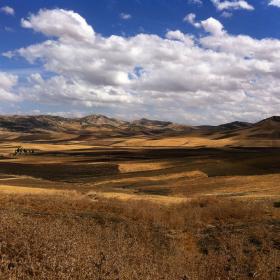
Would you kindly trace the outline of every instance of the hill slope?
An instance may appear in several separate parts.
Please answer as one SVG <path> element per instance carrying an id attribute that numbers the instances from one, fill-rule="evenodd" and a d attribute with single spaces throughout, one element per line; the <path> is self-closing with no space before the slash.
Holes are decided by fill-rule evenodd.
<path id="1" fill-rule="evenodd" d="M 188 132 L 192 130 L 192 128 L 188 126 L 179 125 L 169 122 L 165 122 L 142 119 L 138 121 L 129 122 L 107 117 L 102 115 L 92 115 L 80 118 L 66 118 L 55 116 L 42 115 L 34 116 L 21 116 L 15 115 L 13 116 L 0 116 L 0 123 L 1 137 L 6 139 L 8 137 L 17 138 L 21 140 L 37 140 L 50 138 L 51 139 L 71 139 L 84 140 L 92 137 L 97 138 L 118 137 L 163 135 L 170 136 Z"/>
<path id="2" fill-rule="evenodd" d="M 180 137 L 181 140 L 176 143 L 185 143 L 188 137 L 215 141 L 228 139 L 237 142 L 239 141 L 280 140 L 280 117 L 276 116 L 263 120 L 254 124 L 245 122 L 233 122 L 216 126 L 194 126 L 180 125 L 175 123 L 163 121 L 144 119 L 137 120 L 130 122 L 107 117 L 102 115 L 92 115 L 80 118 L 65 118 L 57 116 L 42 115 L 34 116 L 0 116 L 0 140 L 4 141 L 9 140 L 36 141 L 89 141 L 93 139 L 112 139 L 123 138 L 130 139 L 139 138 L 152 140 L 167 139 L 171 137 Z M 198 141 L 205 144 L 205 141 Z"/>

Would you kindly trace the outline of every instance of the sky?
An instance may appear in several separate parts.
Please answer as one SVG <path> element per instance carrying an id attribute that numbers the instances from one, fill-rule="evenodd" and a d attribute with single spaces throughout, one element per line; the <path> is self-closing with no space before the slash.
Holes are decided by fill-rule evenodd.
<path id="1" fill-rule="evenodd" d="M 256 121 L 275 115 L 280 115 L 280 0 L 96 0 L 24 0 L 0 0 L 0 114 L 49 114 L 67 117 L 101 114 L 127 120 L 145 118 L 167 120 L 185 124 L 219 124 L 234 121 Z"/>

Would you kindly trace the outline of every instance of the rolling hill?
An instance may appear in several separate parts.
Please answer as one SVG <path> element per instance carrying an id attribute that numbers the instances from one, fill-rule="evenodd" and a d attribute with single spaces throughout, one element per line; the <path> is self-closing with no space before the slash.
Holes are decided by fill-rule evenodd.
<path id="1" fill-rule="evenodd" d="M 71 140 L 75 139 L 79 141 L 95 138 L 102 139 L 112 137 L 152 136 L 160 135 L 164 136 L 172 136 L 189 132 L 194 129 L 188 126 L 179 125 L 169 122 L 156 121 L 143 119 L 137 121 L 129 122 L 116 119 L 101 115 L 91 115 L 80 118 L 66 118 L 55 116 L 44 115 L 32 116 L 27 116 L 16 115 L 12 116 L 0 116 L 0 124 L 1 138 L 8 139 L 6 138 L 22 140 L 55 140 Z"/>
<path id="2" fill-rule="evenodd" d="M 261 140 L 259 139 L 268 140 L 280 140 L 280 116 L 274 116 L 269 118 L 268 118 L 256 123 L 249 123 L 235 122 L 218 126 L 213 130 L 220 133 L 220 139 L 223 138 L 248 139 L 252 139 Z"/>
<path id="3" fill-rule="evenodd" d="M 119 139 L 147 139 L 150 141 L 158 141 L 162 139 L 172 139 L 172 141 L 177 137 L 180 141 L 175 141 L 179 146 L 189 138 L 201 139 L 197 142 L 203 143 L 207 140 L 216 141 L 222 143 L 235 142 L 280 140 L 280 116 L 274 116 L 256 123 L 238 122 L 233 122 L 215 126 L 192 126 L 182 125 L 170 122 L 146 119 L 142 119 L 129 122 L 112 118 L 102 115 L 91 115 L 80 118 L 67 118 L 56 116 L 43 115 L 33 116 L 23 116 L 16 115 L 12 116 L 0 116 L 0 140 L 6 140 L 31 141 L 81 141 Z"/>

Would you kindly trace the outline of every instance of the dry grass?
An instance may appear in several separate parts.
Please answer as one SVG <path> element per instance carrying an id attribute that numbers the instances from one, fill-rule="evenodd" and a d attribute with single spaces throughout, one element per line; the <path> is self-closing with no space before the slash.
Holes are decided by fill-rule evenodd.
<path id="1" fill-rule="evenodd" d="M 161 181 L 173 180 L 178 179 L 196 179 L 207 178 L 207 174 L 201 171 L 196 170 L 194 171 L 186 171 L 178 173 L 166 174 L 157 175 L 145 176 L 140 176 L 136 174 L 133 176 L 126 178 L 116 179 L 104 180 L 100 182 L 92 184 L 95 186 L 100 186 L 108 184 L 116 183 L 120 183 L 124 185 L 129 185 L 134 184 L 137 182 L 149 181 L 151 183 Z"/>
<path id="2" fill-rule="evenodd" d="M 234 145 L 236 141 L 235 141 L 230 138 L 226 139 L 215 140 L 205 137 L 182 136 L 178 136 L 176 137 L 163 137 L 159 139 L 150 139 L 146 137 L 139 138 L 135 137 L 135 138 L 131 137 L 129 140 L 125 139 L 113 145 L 113 146 L 118 147 L 197 147 L 201 146 L 210 147 L 223 147 L 227 145 Z"/>
<path id="3" fill-rule="evenodd" d="M 188 199 L 184 197 L 173 196 L 153 195 L 144 195 L 135 194 L 120 192 L 99 192 L 91 191 L 87 193 L 87 195 L 94 200 L 107 199 L 113 199 L 123 201 L 136 202 L 138 201 L 143 202 L 150 202 L 168 205 L 173 204 L 177 204 L 186 202 Z"/>
<path id="4" fill-rule="evenodd" d="M 3 158 L 0 191 L 0 279 L 18 280 L 67 279 L 128 280 L 241 280 L 245 279 L 274 280 L 280 279 L 280 247 L 279 174 L 269 174 L 270 169 L 260 174 L 263 167 L 278 167 L 277 155 L 270 151 L 267 158 L 255 158 L 258 153 L 245 155 L 223 153 L 220 158 L 203 151 L 197 156 L 193 150 L 185 151 L 132 150 L 114 150 L 112 153 L 109 149 L 103 152 L 97 150 L 67 151 L 60 153 L 40 154 L 33 157 L 20 157 L 13 160 L 18 164 L 11 173 L 11 160 Z M 73 164 L 75 170 L 82 166 L 83 170 L 109 160 L 120 167 L 121 173 L 96 178 L 89 176 L 80 181 L 69 181 L 75 174 L 65 170 L 65 164 Z M 40 150 L 49 150 L 64 149 L 63 145 L 54 147 L 43 145 Z M 65 174 L 66 181 L 56 181 L 57 172 Z M 35 166 L 31 175 L 26 171 L 26 166 L 31 163 Z M 51 180 L 41 179 L 41 172 L 48 173 Z M 13 149 L 14 144 L 1 147 L 5 150 Z M 43 169 L 37 170 L 41 162 L 46 163 Z M 58 163 L 54 167 L 50 173 L 50 163 Z M 17 175 L 20 167 L 24 171 L 21 176 Z M 243 175 L 252 174 L 255 176 L 234 176 L 234 174 Z M 93 175 L 91 168 L 86 175 Z M 247 168 L 246 173 L 238 172 Z M 245 165 L 244 158 L 249 160 Z M 166 195 L 154 195 L 162 193 Z"/>
<path id="5" fill-rule="evenodd" d="M 87 197 L 59 192 L 48 195 L 14 194 L 0 193 L 0 248 L 1 262 L 0 279 L 96 279 L 101 280 L 168 279 L 181 280 L 190 279 L 194 280 L 229 279 L 279 279 L 280 267 L 279 209 L 273 207 L 273 201 L 248 201 L 244 202 L 236 200 L 209 198 L 168 206 L 142 201 L 120 201 L 112 199 L 101 199 L 94 202 Z"/>
<path id="6" fill-rule="evenodd" d="M 174 183 L 173 188 L 173 192 L 178 195 L 190 197 L 190 196 L 194 196 L 198 197 L 207 195 L 216 196 L 230 196 L 251 198 L 280 197 L 280 190 L 279 186 L 280 174 L 270 174 L 268 175 L 242 176 L 224 176 L 208 178 L 198 178 L 198 180 L 194 180 L 185 182 L 180 181 Z"/>
<path id="7" fill-rule="evenodd" d="M 20 194 L 40 195 L 76 195 L 78 194 L 74 191 L 70 192 L 70 191 L 65 192 L 60 190 L 51 189 L 35 188 L 23 187 L 8 185 L 0 185 L 0 191 L 3 195 L 3 193 L 19 195 Z"/>
<path id="8" fill-rule="evenodd" d="M 171 164 L 167 162 L 131 162 L 127 163 L 120 163 L 119 165 L 119 169 L 121 173 L 128 173 L 133 172 L 146 171 L 159 170 L 171 166 Z"/>

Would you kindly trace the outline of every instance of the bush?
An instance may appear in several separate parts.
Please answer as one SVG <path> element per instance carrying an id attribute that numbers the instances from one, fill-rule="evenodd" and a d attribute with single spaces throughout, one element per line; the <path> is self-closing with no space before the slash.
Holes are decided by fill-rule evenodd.
<path id="1" fill-rule="evenodd" d="M 273 206 L 276 208 L 280 208 L 280 201 L 275 201 L 277 202 L 274 202 Z"/>

